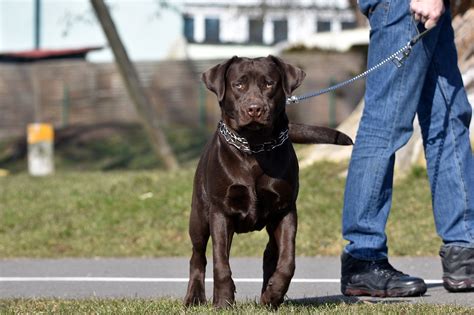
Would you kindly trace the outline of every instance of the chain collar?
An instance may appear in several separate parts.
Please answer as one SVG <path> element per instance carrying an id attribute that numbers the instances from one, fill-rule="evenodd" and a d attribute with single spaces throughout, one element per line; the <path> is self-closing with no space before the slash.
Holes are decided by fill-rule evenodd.
<path id="1" fill-rule="evenodd" d="M 261 144 L 251 146 L 245 138 L 240 136 L 228 128 L 226 124 L 221 120 L 218 125 L 218 129 L 220 133 L 226 141 L 226 142 L 235 147 L 239 150 L 248 154 L 254 154 L 266 151 L 271 151 L 285 143 L 289 136 L 289 132 L 288 128 L 280 132 L 277 139 L 265 142 Z"/>

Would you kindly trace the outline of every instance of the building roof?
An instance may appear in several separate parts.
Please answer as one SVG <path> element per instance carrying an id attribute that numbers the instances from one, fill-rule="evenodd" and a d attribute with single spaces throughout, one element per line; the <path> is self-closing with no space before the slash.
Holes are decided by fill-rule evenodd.
<path id="1" fill-rule="evenodd" d="M 284 43 L 280 44 L 279 49 L 286 50 L 301 46 L 310 49 L 318 48 L 317 49 L 338 51 L 343 52 L 348 50 L 355 46 L 366 46 L 369 44 L 370 28 L 358 28 L 354 29 L 346 30 L 335 32 L 323 32 L 310 35 L 303 39 L 289 43 Z"/>
<path id="2" fill-rule="evenodd" d="M 98 47 L 89 47 L 70 49 L 42 49 L 22 51 L 12 52 L 0 52 L 0 62 L 32 62 L 42 60 L 67 59 L 84 59 L 88 52 L 102 49 L 103 47 L 96 46 Z"/>

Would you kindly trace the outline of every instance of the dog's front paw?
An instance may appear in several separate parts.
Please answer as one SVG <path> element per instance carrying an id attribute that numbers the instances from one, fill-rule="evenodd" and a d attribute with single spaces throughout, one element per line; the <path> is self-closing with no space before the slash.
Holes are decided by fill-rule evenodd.
<path id="1" fill-rule="evenodd" d="M 283 303 L 284 299 L 284 294 L 281 292 L 275 292 L 270 285 L 266 289 L 261 296 L 260 301 L 261 304 L 266 306 L 270 306 L 271 308 L 276 309 Z"/>
<path id="2" fill-rule="evenodd" d="M 195 285 L 197 286 L 190 286 L 186 295 L 184 301 L 185 306 L 189 306 L 205 304 L 206 302 L 205 292 L 203 288 L 199 285 Z"/>
<path id="3" fill-rule="evenodd" d="M 234 304 L 235 300 L 235 286 L 232 280 L 228 282 L 219 284 L 215 284 L 214 291 L 213 302 L 213 306 L 217 308 L 223 308 L 228 307 Z"/>
<path id="4" fill-rule="evenodd" d="M 191 306 L 204 304 L 206 303 L 206 299 L 204 294 L 200 294 L 202 295 L 186 295 L 184 302 L 185 306 Z"/>
<path id="5" fill-rule="evenodd" d="M 267 285 L 260 298 L 260 304 L 264 305 L 269 306 L 274 309 L 277 309 L 280 304 L 283 303 L 283 298 L 286 292 L 281 286 L 274 282 L 275 281 L 270 280 Z"/>
<path id="6" fill-rule="evenodd" d="M 234 299 L 234 295 L 232 292 L 232 294 L 228 296 L 224 295 L 215 296 L 213 299 L 213 306 L 217 308 L 225 308 L 233 305 L 235 300 Z"/>

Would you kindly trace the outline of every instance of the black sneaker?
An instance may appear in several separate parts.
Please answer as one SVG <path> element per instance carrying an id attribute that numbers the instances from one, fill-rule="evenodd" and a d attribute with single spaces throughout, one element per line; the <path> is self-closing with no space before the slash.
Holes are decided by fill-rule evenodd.
<path id="1" fill-rule="evenodd" d="M 474 248 L 469 248 L 457 246 L 449 246 L 444 245 L 441 248 L 439 253 L 442 259 L 443 275 L 443 284 L 446 290 L 451 292 L 474 291 Z"/>
<path id="2" fill-rule="evenodd" d="M 387 259 L 372 261 L 359 260 L 344 252 L 341 257 L 341 291 L 344 295 L 353 296 L 397 297 L 420 296 L 426 292 L 427 287 L 423 279 L 409 276 L 393 268 L 390 264 Z"/>

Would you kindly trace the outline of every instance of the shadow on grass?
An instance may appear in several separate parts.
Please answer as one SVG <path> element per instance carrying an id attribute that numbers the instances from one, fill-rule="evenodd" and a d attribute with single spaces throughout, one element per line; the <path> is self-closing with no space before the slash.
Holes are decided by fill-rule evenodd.
<path id="1" fill-rule="evenodd" d="M 370 296 L 359 297 L 339 295 L 332 295 L 328 296 L 314 297 L 309 297 L 298 299 L 294 299 L 288 300 L 283 303 L 287 305 L 304 306 L 318 306 L 326 304 L 358 304 L 362 303 L 371 304 L 386 304 L 409 303 L 413 303 L 413 300 L 401 297 L 402 298 L 392 297 L 394 298 L 387 297 L 389 298 L 369 297 Z M 435 286 L 439 286 L 436 283 Z"/>
<path id="2" fill-rule="evenodd" d="M 348 304 L 353 304 L 361 302 L 358 297 L 354 297 L 341 295 L 330 295 L 332 296 L 313 297 L 309 297 L 298 299 L 293 299 L 285 301 L 284 304 L 292 305 L 305 306 L 315 306 L 323 304 L 339 304 L 343 303 Z"/>

